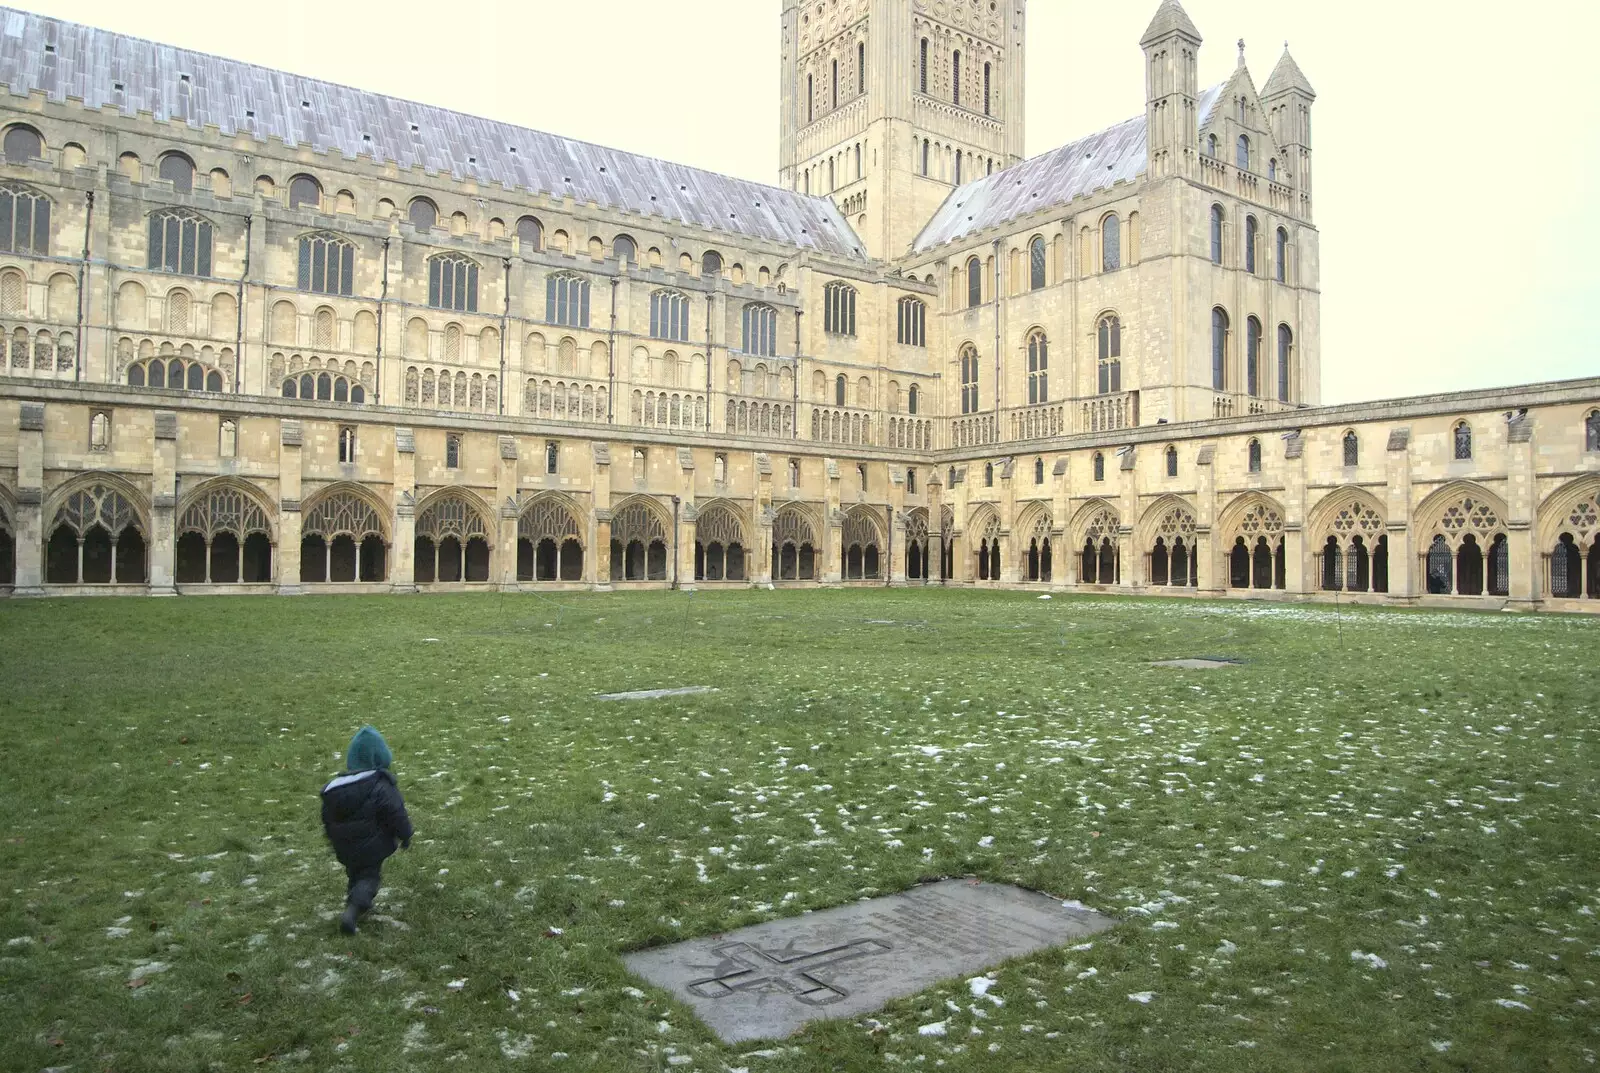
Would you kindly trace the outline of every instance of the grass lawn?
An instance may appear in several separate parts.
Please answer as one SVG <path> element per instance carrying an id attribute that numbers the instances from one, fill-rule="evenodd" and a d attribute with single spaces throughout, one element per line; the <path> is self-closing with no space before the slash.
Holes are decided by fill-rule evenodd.
<path id="1" fill-rule="evenodd" d="M 236 1070 L 296 1063 L 311 1070 L 566 1069 L 779 1073 L 900 1068 L 1000 1071 L 1573 1070 L 1592 1066 L 1600 1049 L 1599 620 L 1129 600 L 879 590 L 834 592 L 357 598 L 20 601 L 1 603 L 0 1070 Z M 1076 898 L 1124 922 L 1092 943 L 1005 965 L 982 1001 L 959 979 L 861 1019 L 824 1023 L 791 1040 L 724 1048 L 679 1006 L 624 973 L 619 953 L 964 874 Z M 419 837 L 388 865 L 376 917 L 353 939 L 335 932 L 344 879 L 321 837 L 317 795 L 354 729 L 368 720 L 386 732 Z M 719 692 L 645 702 L 600 703 L 597 692 L 694 684 Z M 1151 668 L 1152 659 L 1235 656 L 1245 665 L 1210 673 Z"/>

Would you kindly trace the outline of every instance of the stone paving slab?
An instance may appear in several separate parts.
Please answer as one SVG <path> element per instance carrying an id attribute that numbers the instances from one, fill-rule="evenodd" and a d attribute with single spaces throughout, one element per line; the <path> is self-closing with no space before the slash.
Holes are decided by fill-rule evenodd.
<path id="1" fill-rule="evenodd" d="M 1215 670 L 1239 666 L 1239 662 L 1235 660 L 1206 658 L 1185 658 L 1151 663 L 1152 667 L 1197 670 Z"/>
<path id="2" fill-rule="evenodd" d="M 788 1037 L 815 1020 L 852 1018 L 876 1010 L 892 999 L 913 995 L 940 981 L 980 973 L 1008 960 L 1072 942 L 1114 926 L 1114 919 L 1036 892 L 969 880 L 948 880 L 892 895 L 626 955 L 627 969 L 686 1003 L 727 1044 Z"/>

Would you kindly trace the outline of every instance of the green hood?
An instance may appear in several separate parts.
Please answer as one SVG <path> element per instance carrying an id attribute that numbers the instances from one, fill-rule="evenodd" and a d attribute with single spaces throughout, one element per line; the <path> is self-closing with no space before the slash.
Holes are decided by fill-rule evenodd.
<path id="1" fill-rule="evenodd" d="M 389 770 L 393 760 L 391 751 L 381 734 L 372 726 L 364 726 L 354 736 L 347 751 L 347 771 L 356 772 L 378 769 Z"/>

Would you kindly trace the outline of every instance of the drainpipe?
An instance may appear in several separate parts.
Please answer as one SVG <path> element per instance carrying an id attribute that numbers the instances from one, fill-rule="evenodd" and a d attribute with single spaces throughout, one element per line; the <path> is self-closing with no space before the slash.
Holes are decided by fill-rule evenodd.
<path id="1" fill-rule="evenodd" d="M 607 412 L 606 420 L 608 424 L 614 423 L 616 366 L 617 308 L 617 295 L 620 279 L 615 277 L 611 281 L 610 319 L 608 351 L 608 379 Z"/>
<path id="2" fill-rule="evenodd" d="M 383 263 L 379 306 L 377 316 L 377 336 L 375 356 L 376 367 L 373 403 L 378 403 L 381 398 L 381 388 L 383 381 L 383 373 L 382 362 L 385 314 L 389 284 L 389 257 L 391 238 L 387 236 L 383 242 Z"/>
<path id="3" fill-rule="evenodd" d="M 500 390 L 498 394 L 498 412 L 503 415 L 505 411 L 505 399 L 509 387 L 507 377 L 507 336 L 509 320 L 511 262 L 509 258 L 503 259 L 505 287 L 500 337 Z M 559 548 L 558 550 L 558 575 L 559 573 Z"/>
<path id="4" fill-rule="evenodd" d="M 83 250 L 78 275 L 74 381 L 79 383 L 82 378 L 85 287 L 87 269 L 90 259 L 94 192 L 89 190 L 86 194 L 86 215 Z"/>
<path id="5" fill-rule="evenodd" d="M 239 394 L 242 390 L 241 381 L 243 338 L 245 316 L 245 286 L 250 274 L 251 246 L 253 234 L 253 213 L 246 216 L 246 239 L 244 265 L 237 289 L 236 314 L 236 339 L 234 375 L 235 381 L 234 391 Z"/>

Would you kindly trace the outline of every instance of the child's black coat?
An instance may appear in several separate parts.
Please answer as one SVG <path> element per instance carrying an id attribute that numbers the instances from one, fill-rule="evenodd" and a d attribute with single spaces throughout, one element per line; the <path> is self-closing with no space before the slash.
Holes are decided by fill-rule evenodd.
<path id="1" fill-rule="evenodd" d="M 413 834 L 413 828 L 393 775 L 386 770 L 378 769 L 343 775 L 329 783 L 322 791 L 322 818 L 327 836 L 339 861 L 348 868 L 363 868 L 379 864 L 394 853 L 399 842 L 409 841 Z"/>

